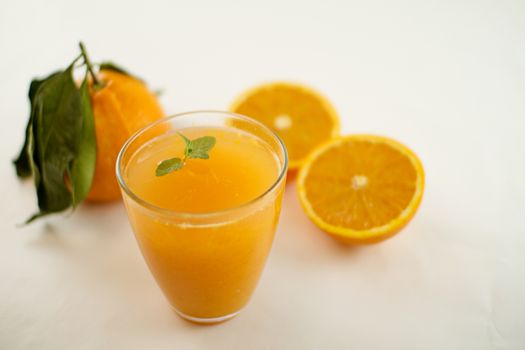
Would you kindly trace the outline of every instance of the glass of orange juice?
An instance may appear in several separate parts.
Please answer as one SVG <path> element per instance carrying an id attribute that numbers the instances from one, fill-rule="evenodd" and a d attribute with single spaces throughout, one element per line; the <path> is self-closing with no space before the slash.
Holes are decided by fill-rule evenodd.
<path id="1" fill-rule="evenodd" d="M 244 116 L 218 111 L 199 111 L 180 114 L 160 120 L 140 130 L 125 143 L 117 160 L 117 178 L 121 188 L 129 219 L 139 246 L 148 266 L 166 297 L 176 312 L 187 320 L 203 323 L 221 322 L 235 316 L 248 302 L 258 281 L 271 247 L 280 212 L 287 168 L 287 152 L 281 139 L 263 124 Z M 184 156 L 187 145 L 185 139 L 194 140 L 205 136 L 213 137 L 215 142 L 206 159 L 187 159 L 180 169 L 159 177 L 155 169 L 163 160 Z"/>

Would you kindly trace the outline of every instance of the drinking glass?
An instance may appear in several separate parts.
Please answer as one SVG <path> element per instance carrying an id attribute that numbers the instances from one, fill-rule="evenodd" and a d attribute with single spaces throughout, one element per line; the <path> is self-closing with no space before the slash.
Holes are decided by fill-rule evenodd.
<path id="1" fill-rule="evenodd" d="M 199 111 L 179 114 L 155 122 L 137 132 L 125 143 L 117 159 L 116 171 L 130 223 L 141 251 L 150 270 L 170 304 L 181 317 L 197 323 L 212 323 L 224 321 L 236 315 L 248 302 L 257 284 L 271 247 L 280 212 L 286 177 L 288 160 L 285 145 L 277 134 L 262 124 L 247 117 L 227 112 L 215 111 Z M 278 164 L 278 170 L 271 185 L 254 198 L 237 206 L 216 211 L 196 212 L 175 211 L 158 206 L 139 196 L 129 185 L 130 180 L 128 171 L 133 155 L 163 135 L 191 128 L 214 128 L 218 127 L 241 132 L 264 144 Z M 238 164 L 240 170 L 244 164 Z"/>

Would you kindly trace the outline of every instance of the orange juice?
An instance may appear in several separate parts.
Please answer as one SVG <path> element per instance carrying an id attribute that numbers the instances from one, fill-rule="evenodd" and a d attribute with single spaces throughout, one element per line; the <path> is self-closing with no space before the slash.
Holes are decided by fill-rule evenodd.
<path id="1" fill-rule="evenodd" d="M 196 126 L 176 130 L 191 139 L 203 136 L 213 136 L 216 140 L 215 146 L 209 153 L 210 159 L 188 159 L 182 169 L 160 177 L 155 175 L 156 166 L 163 160 L 183 155 L 185 145 L 181 137 L 173 131 L 168 131 L 150 139 L 135 150 L 121 166 L 124 197 L 129 217 L 141 250 L 150 269 L 171 305 L 184 317 L 197 321 L 221 320 L 235 314 L 247 303 L 258 281 L 271 246 L 280 210 L 284 183 L 283 175 L 283 161 L 267 142 L 248 132 L 229 126 Z"/>

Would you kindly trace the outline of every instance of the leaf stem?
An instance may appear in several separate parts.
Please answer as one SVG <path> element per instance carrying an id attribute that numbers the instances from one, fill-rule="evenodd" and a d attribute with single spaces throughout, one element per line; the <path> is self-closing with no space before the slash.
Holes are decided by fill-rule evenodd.
<path id="1" fill-rule="evenodd" d="M 83 57 L 82 53 L 78 55 L 73 61 L 70 66 L 74 68 L 76 68 L 75 66 L 77 62 L 80 58 L 84 58 Z"/>
<path id="2" fill-rule="evenodd" d="M 93 80 L 94 85 L 95 89 L 103 87 L 104 85 L 98 80 L 93 68 L 93 66 L 90 60 L 84 45 L 82 42 L 79 42 L 79 46 L 81 51 L 81 54 L 83 58 L 86 65 L 87 69 Z"/>

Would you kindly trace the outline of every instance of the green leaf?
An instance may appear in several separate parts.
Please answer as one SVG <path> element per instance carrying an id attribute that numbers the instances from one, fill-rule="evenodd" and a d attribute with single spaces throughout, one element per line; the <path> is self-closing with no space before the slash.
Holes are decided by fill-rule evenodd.
<path id="1" fill-rule="evenodd" d="M 187 158 L 191 159 L 209 159 L 209 154 L 207 153 L 197 152 L 193 152 L 190 157 Z"/>
<path id="2" fill-rule="evenodd" d="M 144 80 L 131 73 L 127 70 L 118 65 L 113 62 L 109 61 L 106 61 L 99 64 L 99 70 L 111 70 L 115 72 L 130 76 L 134 78 L 143 82 L 144 82 Z"/>
<path id="3" fill-rule="evenodd" d="M 99 65 L 99 69 L 102 70 L 110 70 L 127 75 L 131 75 L 128 71 L 114 63 L 109 61 L 105 61 L 107 62 L 103 62 Z"/>
<path id="4" fill-rule="evenodd" d="M 216 142 L 215 137 L 209 136 L 204 136 L 191 141 L 192 150 L 191 154 L 189 154 L 188 158 L 193 158 L 208 159 L 209 157 L 208 153 L 214 146 Z"/>
<path id="5" fill-rule="evenodd" d="M 82 112 L 78 133 L 77 151 L 71 167 L 72 195 L 73 206 L 77 205 L 84 200 L 90 190 L 95 169 L 96 159 L 96 138 L 94 124 L 93 112 L 91 106 L 87 82 L 85 78 L 80 87 L 80 100 Z"/>
<path id="6" fill-rule="evenodd" d="M 183 139 L 185 144 L 184 157 L 183 159 L 177 158 L 172 158 L 161 162 L 156 169 L 156 176 L 162 176 L 180 169 L 184 166 L 186 159 L 209 159 L 209 155 L 208 153 L 214 146 L 216 142 L 215 137 L 210 136 L 206 136 L 191 140 L 180 132 L 177 132 L 179 136 Z"/>
<path id="7" fill-rule="evenodd" d="M 163 161 L 157 166 L 156 171 L 156 176 L 163 176 L 168 174 L 174 171 L 181 169 L 184 164 L 183 161 L 179 158 L 173 158 Z"/>
<path id="8" fill-rule="evenodd" d="M 176 133 L 184 140 L 186 147 L 190 146 L 191 144 L 191 140 L 188 138 L 183 134 L 179 132 Z"/>
<path id="9" fill-rule="evenodd" d="M 25 146 L 27 162 L 34 179 L 38 200 L 39 211 L 28 220 L 28 223 L 40 217 L 65 210 L 71 206 L 77 204 L 84 199 L 91 185 L 95 163 L 95 135 L 91 107 L 85 80 L 79 89 L 73 79 L 74 62 L 66 70 L 55 73 L 30 87 L 30 99 L 32 103 L 30 119 L 27 130 Z"/>
<path id="10" fill-rule="evenodd" d="M 185 148 L 184 155 L 187 159 L 192 152 L 193 151 L 192 144 L 191 140 L 181 133 L 179 132 L 176 133 L 184 140 L 185 144 Z"/>
<path id="11" fill-rule="evenodd" d="M 30 115 L 29 120 L 26 127 L 25 136 L 25 140 L 21 150 L 18 157 L 13 162 L 16 168 L 17 176 L 23 178 L 27 177 L 31 175 L 30 155 L 28 153 L 28 144 L 31 138 L 30 133 L 30 127 L 32 123 L 32 111 L 35 105 L 35 96 L 38 89 L 45 80 L 45 79 L 42 80 L 34 79 L 30 85 L 28 96 L 30 101 Z M 53 73 L 50 77 L 54 75 L 59 73 Z"/>
<path id="12" fill-rule="evenodd" d="M 207 152 L 213 148 L 216 142 L 216 141 L 215 137 L 209 136 L 204 136 L 191 141 L 193 147 L 195 151 Z"/>
<path id="13" fill-rule="evenodd" d="M 40 87 L 35 98 L 35 108 L 33 112 L 34 165 L 40 176 L 35 177 L 35 185 L 37 189 L 38 203 L 42 215 L 49 213 L 62 211 L 71 205 L 71 194 L 65 183 L 64 178 L 69 166 L 73 160 L 76 150 L 76 134 L 74 130 L 78 128 L 78 121 L 82 119 L 80 100 L 80 95 L 72 78 L 72 66 L 66 70 L 45 80 Z"/>

